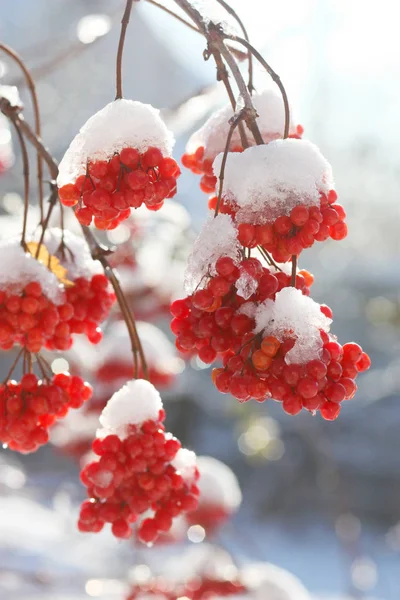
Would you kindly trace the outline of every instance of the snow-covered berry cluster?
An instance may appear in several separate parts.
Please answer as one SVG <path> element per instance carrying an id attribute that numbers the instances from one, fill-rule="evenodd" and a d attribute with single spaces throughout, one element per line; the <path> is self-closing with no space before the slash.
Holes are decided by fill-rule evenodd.
<path id="1" fill-rule="evenodd" d="M 115 229 L 120 223 L 128 218 L 132 209 L 145 205 L 149 210 L 156 211 L 162 207 L 165 199 L 173 197 L 176 193 L 176 181 L 180 173 L 179 167 L 170 154 L 172 143 L 172 138 L 156 110 L 149 105 L 122 99 L 109 104 L 89 119 L 72 142 L 60 165 L 58 183 L 60 200 L 66 206 L 75 206 L 75 214 L 80 223 L 87 226 L 93 222 L 96 228 L 106 230 Z"/>
<path id="2" fill-rule="evenodd" d="M 224 151 L 230 127 L 230 120 L 234 114 L 231 104 L 227 104 L 223 108 L 212 114 L 202 127 L 192 135 L 188 142 L 185 153 L 182 157 L 182 164 L 196 174 L 201 174 L 200 188 L 206 193 L 211 194 L 216 191 L 217 178 L 213 170 L 213 162 L 217 155 Z M 265 144 L 283 136 L 285 118 L 284 107 L 281 95 L 275 87 L 270 87 L 259 93 L 255 93 L 252 98 L 253 104 L 258 114 L 257 122 Z M 244 152 L 239 128 L 236 128 L 232 136 L 228 152 Z M 302 125 L 295 125 L 292 118 L 290 123 L 289 138 L 300 138 L 303 132 Z M 252 134 L 244 124 L 247 139 L 250 144 L 254 143 Z M 209 207 L 213 208 L 211 200 Z"/>
<path id="3" fill-rule="evenodd" d="M 224 367 L 213 370 L 213 382 L 221 393 L 230 393 L 243 403 L 253 397 L 260 402 L 269 397 L 281 402 L 285 412 L 295 415 L 304 408 L 314 413 L 319 410 L 324 419 L 333 420 L 339 415 L 341 402 L 353 398 L 357 388 L 355 380 L 359 372 L 365 371 L 370 365 L 369 358 L 356 343 L 341 344 L 328 332 L 332 314 L 328 307 L 319 305 L 309 298 L 302 296 L 299 290 L 286 288 L 276 294 L 275 301 L 267 301 L 255 309 L 256 328 L 244 337 L 241 349 L 237 352 L 227 352 L 223 359 Z"/>
<path id="4" fill-rule="evenodd" d="M 81 508 L 78 526 L 81 531 L 99 532 L 106 523 L 111 523 L 111 530 L 116 537 L 127 538 L 132 535 L 131 525 L 143 517 L 138 526 L 138 538 L 145 543 L 152 543 L 161 532 L 166 532 L 171 528 L 174 517 L 196 508 L 198 492 L 196 482 L 198 475 L 194 453 L 182 449 L 179 441 L 170 434 L 166 433 L 162 422 L 165 417 L 160 396 L 155 388 L 146 380 L 132 380 L 114 394 L 103 411 L 100 419 L 103 429 L 99 431 L 92 447 L 99 459 L 86 465 L 81 473 L 82 482 L 86 485 L 90 499 L 84 502 Z"/>
<path id="5" fill-rule="evenodd" d="M 38 379 L 33 372 L 23 374 L 20 382 L 9 380 L 0 386 L 0 441 L 11 449 L 23 453 L 30 453 L 47 443 L 49 438 L 48 429 L 59 419 L 65 416 L 70 408 L 78 408 L 91 397 L 92 391 L 91 386 L 78 376 L 72 376 L 68 373 L 60 373 L 44 379 Z"/>
<path id="6" fill-rule="evenodd" d="M 59 260 L 48 251 L 46 246 L 41 246 L 41 252 L 45 254 L 44 258 L 36 259 L 34 255 L 24 251 L 18 241 L 10 240 L 1 243 L 0 249 L 4 263 L 0 277 L 0 348 L 4 350 L 10 349 L 17 344 L 25 347 L 29 352 L 36 353 L 45 348 L 52 350 L 68 350 L 72 345 L 74 333 L 84 333 L 92 343 L 98 343 L 102 337 L 99 325 L 107 318 L 115 299 L 106 276 L 99 272 L 92 272 L 85 267 L 82 271 L 82 265 L 87 254 L 89 258 L 89 265 L 94 265 L 84 241 L 71 234 L 66 236 L 69 244 L 64 247 L 64 259 Z M 61 230 L 50 230 L 47 238 L 50 250 L 56 239 L 61 236 Z M 61 278 L 58 268 L 63 269 Z"/>
<path id="7" fill-rule="evenodd" d="M 243 258 L 244 252 L 237 225 L 229 214 L 220 214 L 208 221 L 199 235 L 189 258 L 186 276 L 186 290 L 191 292 L 185 299 L 175 301 L 171 306 L 172 319 L 171 328 L 176 335 L 178 349 L 195 352 L 203 362 L 211 364 L 218 358 L 222 359 L 223 367 L 214 370 L 212 380 L 219 391 L 231 394 L 242 402 L 254 399 L 261 402 L 270 397 L 281 402 L 285 411 L 294 415 L 304 408 L 314 413 L 318 410 L 325 419 L 332 420 L 339 415 L 341 401 L 352 398 L 357 388 L 355 381 L 357 374 L 369 368 L 370 359 L 357 344 L 346 344 L 342 347 L 329 332 L 332 314 L 329 306 L 316 304 L 309 296 L 313 276 L 306 271 L 294 271 L 294 264 L 277 264 L 261 249 L 260 259 L 250 256 Z M 265 258 L 271 263 L 263 267 L 261 257 Z M 301 141 L 290 141 L 297 145 Z"/>
<path id="8" fill-rule="evenodd" d="M 242 347 L 242 337 L 254 330 L 255 322 L 251 313 L 254 303 L 261 303 L 268 299 L 273 299 L 278 291 L 290 284 L 291 274 L 285 265 L 273 265 L 265 266 L 255 257 L 243 258 L 237 238 L 237 230 L 230 216 L 221 214 L 207 222 L 197 239 L 189 259 L 185 285 L 186 291 L 193 291 L 186 298 L 174 301 L 170 309 L 174 318 L 171 323 L 171 329 L 177 337 L 176 344 L 178 349 L 184 352 L 194 351 L 204 363 L 211 364 L 216 358 L 231 350 L 236 351 Z M 307 271 L 296 274 L 296 285 L 307 296 L 313 279 Z"/>
<path id="9" fill-rule="evenodd" d="M 239 155 L 229 154 L 224 175 L 224 189 L 220 211 L 231 215 L 238 227 L 238 238 L 242 246 L 247 248 L 262 247 L 278 262 L 286 262 L 294 255 L 300 255 L 305 248 L 309 248 L 317 241 L 322 242 L 328 239 L 341 240 L 347 236 L 346 214 L 342 206 L 337 203 L 337 195 L 334 189 L 331 168 L 316 146 L 307 141 L 287 139 L 274 141 L 266 145 L 249 148 Z M 219 155 L 214 162 L 215 173 L 219 174 L 223 156 Z M 215 207 L 218 199 L 214 198 L 209 202 Z"/>

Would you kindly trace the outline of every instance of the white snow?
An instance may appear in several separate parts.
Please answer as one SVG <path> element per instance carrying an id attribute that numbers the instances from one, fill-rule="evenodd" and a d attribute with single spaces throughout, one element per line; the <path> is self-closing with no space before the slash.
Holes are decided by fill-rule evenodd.
<path id="1" fill-rule="evenodd" d="M 125 147 L 134 147 L 142 153 L 152 146 L 158 147 L 162 152 L 164 156 L 170 156 L 173 145 L 173 136 L 159 116 L 159 111 L 150 105 L 127 99 L 120 99 L 112 102 L 96 113 L 86 122 L 72 141 L 59 166 L 59 172 L 57 183 L 59 187 L 75 181 L 78 176 L 85 173 L 87 160 L 106 160 Z"/>
<path id="2" fill-rule="evenodd" d="M 332 168 L 315 145 L 308 141 L 294 139 L 274 140 L 266 145 L 250 147 L 241 153 L 229 153 L 226 163 L 223 193 L 228 200 L 234 200 L 239 207 L 236 221 L 256 223 L 271 222 L 281 215 L 289 215 L 293 207 L 301 204 L 307 206 L 319 205 L 319 194 L 333 189 Z M 214 174 L 219 175 L 223 155 L 219 153 L 213 164 Z"/>
<path id="3" fill-rule="evenodd" d="M 23 108 L 23 104 L 20 98 L 18 88 L 15 86 L 4 85 L 0 85 L 0 96 L 8 100 L 13 107 Z"/>
<path id="4" fill-rule="evenodd" d="M 311 600 L 309 593 L 298 578 L 288 571 L 269 563 L 253 563 L 241 569 L 241 580 L 250 592 L 250 597 L 256 600 Z"/>
<path id="5" fill-rule="evenodd" d="M 44 239 L 44 244 L 51 255 L 56 255 L 60 262 L 68 270 L 67 277 L 70 280 L 74 280 L 80 277 L 91 278 L 92 274 L 103 273 L 103 269 L 99 261 L 92 259 L 89 248 L 83 237 L 78 236 L 66 229 L 64 231 L 64 241 L 65 247 L 63 258 L 60 253 L 60 247 L 62 236 L 62 231 L 58 228 L 51 228 L 46 231 Z"/>
<path id="6" fill-rule="evenodd" d="M 63 288 L 56 276 L 48 269 L 30 254 L 25 252 L 21 246 L 19 239 L 0 240 L 0 255 L 1 259 L 0 280 L 0 290 L 4 290 L 10 293 L 19 294 L 28 283 L 33 282 L 38 282 L 42 285 L 43 294 L 52 302 L 57 305 L 62 304 L 64 299 L 64 293 Z"/>
<path id="7" fill-rule="evenodd" d="M 201 456 L 197 458 L 197 464 L 200 474 L 198 485 L 200 492 L 200 502 L 206 504 L 221 506 L 230 512 L 236 511 L 239 507 L 242 501 L 242 496 L 238 481 L 236 476 L 230 468 L 222 462 L 212 457 L 206 456 Z"/>
<path id="8" fill-rule="evenodd" d="M 179 471 L 185 481 L 189 483 L 194 479 L 195 472 L 196 466 L 196 455 L 194 452 L 187 449 L 181 448 L 177 453 L 175 457 L 171 463 L 174 468 Z"/>
<path id="9" fill-rule="evenodd" d="M 9 122 L 7 118 L 2 114 L 0 112 L 0 174 L 2 169 L 7 169 L 11 167 L 14 162 L 14 155 L 12 145 L 12 140 Z"/>
<path id="10" fill-rule="evenodd" d="M 194 153 L 197 148 L 203 146 L 205 150 L 204 158 L 214 159 L 217 154 L 224 151 L 227 137 L 230 129 L 229 120 L 235 115 L 230 103 L 211 115 L 202 127 L 192 135 L 187 144 L 186 151 L 190 154 Z M 272 86 L 252 96 L 253 104 L 258 114 L 257 123 L 265 143 L 282 137 L 284 132 L 285 114 L 282 97 L 277 87 Z M 230 149 L 242 146 L 238 127 L 233 134 Z M 290 123 L 289 134 L 294 134 L 297 130 L 290 110 Z M 245 125 L 248 141 L 254 145 L 254 138 Z"/>
<path id="11" fill-rule="evenodd" d="M 191 294 L 200 283 L 203 277 L 207 274 L 216 275 L 215 264 L 218 259 L 223 256 L 228 256 L 237 261 L 240 256 L 240 250 L 241 246 L 237 240 L 237 230 L 230 216 L 225 214 L 218 214 L 215 218 L 211 217 L 207 220 L 194 243 L 192 251 L 188 259 L 188 263 L 185 273 L 184 287 L 187 294 Z"/>
<path id="12" fill-rule="evenodd" d="M 153 385 L 147 381 L 142 379 L 129 381 L 119 390 L 112 396 L 103 410 L 99 419 L 103 429 L 97 431 L 97 437 L 104 437 L 110 434 L 116 434 L 122 439 L 128 435 L 128 425 L 139 425 L 148 420 L 157 420 L 159 411 L 162 409 L 162 401 L 159 393 Z"/>
<path id="13" fill-rule="evenodd" d="M 242 304 L 236 312 L 238 313 L 236 314 L 244 314 L 250 318 L 254 318 L 256 313 L 257 308 L 257 304 L 254 302 L 247 302 L 243 304 Z"/>
<path id="14" fill-rule="evenodd" d="M 255 334 L 261 331 L 266 335 L 273 335 L 281 342 L 288 337 L 297 338 L 293 348 L 286 354 L 285 361 L 289 364 L 302 364 L 319 357 L 322 344 L 319 331 L 322 330 L 328 332 L 332 321 L 320 311 L 320 305 L 307 296 L 302 295 L 301 291 L 291 287 L 286 287 L 276 294 L 275 301 L 267 299 L 257 309 L 255 317 L 256 321 Z"/>

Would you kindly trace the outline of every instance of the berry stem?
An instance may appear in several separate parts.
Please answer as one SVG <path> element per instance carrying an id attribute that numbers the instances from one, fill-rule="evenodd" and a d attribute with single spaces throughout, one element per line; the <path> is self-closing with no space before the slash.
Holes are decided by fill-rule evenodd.
<path id="1" fill-rule="evenodd" d="M 248 110 L 248 114 L 246 119 L 246 123 L 252 133 L 257 144 L 264 144 L 256 122 L 257 114 L 252 104 L 251 96 L 237 64 L 231 52 L 225 45 L 223 40 L 225 36 L 219 26 L 211 22 L 206 23 L 201 14 L 188 0 L 175 0 L 176 4 L 191 18 L 208 41 L 208 47 L 204 54 L 206 61 L 212 53 L 218 69 L 219 60 L 218 54 L 222 56 L 226 62 L 235 80 L 244 101 L 245 106 Z M 227 90 L 228 77 L 226 76 L 223 81 Z M 245 143 L 244 148 L 249 146 Z M 236 104 L 232 107 L 236 109 Z M 244 141 L 242 138 L 242 145 Z"/>
<path id="2" fill-rule="evenodd" d="M 58 173 L 58 168 L 57 163 L 48 150 L 43 144 L 41 140 L 34 132 L 24 118 L 21 112 L 12 107 L 10 103 L 7 99 L 0 96 L 0 111 L 13 122 L 13 123 L 23 134 L 30 142 L 40 154 L 41 156 L 48 166 L 52 179 L 56 180 Z"/>
<path id="3" fill-rule="evenodd" d="M 270 265 L 275 267 L 278 271 L 283 272 L 282 270 L 274 260 L 270 254 L 261 246 L 259 245 L 257 248 L 261 254 L 267 261 Z"/>
<path id="4" fill-rule="evenodd" d="M 115 272 L 107 260 L 106 256 L 110 251 L 100 245 L 88 227 L 82 226 L 82 230 L 89 247 L 94 260 L 99 260 L 103 267 L 104 271 L 110 282 L 114 290 L 120 308 L 129 333 L 134 360 L 135 374 L 136 379 L 138 376 L 138 365 L 137 354 L 139 354 L 144 379 L 148 379 L 148 368 L 143 348 L 138 334 L 134 315 L 128 304 L 117 276 Z"/>
<path id="5" fill-rule="evenodd" d="M 27 220 L 29 208 L 29 159 L 25 142 L 24 138 L 17 124 L 13 121 L 14 126 L 18 137 L 21 149 L 23 165 L 24 189 L 24 205 L 23 224 L 21 240 L 21 245 L 25 250 L 26 244 L 25 242 L 27 225 Z"/>
<path id="6" fill-rule="evenodd" d="M 39 139 L 41 136 L 41 128 L 39 104 L 35 84 L 31 74 L 21 57 L 12 49 L 6 45 L 0 43 L 0 49 L 16 62 L 22 71 L 28 87 L 30 91 L 34 114 L 35 132 Z M 43 166 L 41 154 L 37 151 L 37 179 L 40 217 L 41 223 L 44 217 L 43 196 Z"/>
<path id="7" fill-rule="evenodd" d="M 219 175 L 219 183 L 218 198 L 215 210 L 214 216 L 215 218 L 218 214 L 222 197 L 224 176 L 227 158 L 228 156 L 230 144 L 234 131 L 244 117 L 244 109 L 237 114 L 231 119 L 231 123 L 226 142 Z"/>
<path id="8" fill-rule="evenodd" d="M 297 267 L 297 259 L 298 261 L 297 255 L 292 255 L 292 261 L 291 259 L 292 264 L 291 279 L 291 285 L 292 287 L 296 287 L 296 283 Z"/>
<path id="9" fill-rule="evenodd" d="M 49 206 L 44 222 L 42 222 L 42 228 L 35 256 L 36 260 L 39 256 L 41 245 L 42 245 L 45 233 L 49 224 L 50 218 L 55 205 L 57 204 L 58 198 L 58 192 L 57 187 L 54 182 L 50 182 L 51 190 L 48 202 Z"/>
<path id="10" fill-rule="evenodd" d="M 289 136 L 290 116 L 290 111 L 288 99 L 286 91 L 284 86 L 279 76 L 270 66 L 265 60 L 261 54 L 250 44 L 248 40 L 239 37 L 235 35 L 224 35 L 225 38 L 235 41 L 241 44 L 247 48 L 266 70 L 278 87 L 281 93 L 284 104 L 285 112 L 285 118 L 284 133 L 283 138 L 285 139 Z"/>
<path id="11" fill-rule="evenodd" d="M 172 16 L 179 21 L 184 24 L 192 30 L 196 32 L 201 34 L 202 32 L 195 26 L 171 10 L 155 1 L 156 0 L 146 0 L 148 3 L 153 5 L 159 8 L 165 12 Z"/>
<path id="12" fill-rule="evenodd" d="M 246 29 L 241 19 L 234 9 L 224 0 L 217 0 L 218 4 L 219 4 L 235 19 L 242 31 L 244 37 L 247 42 L 249 42 L 249 37 Z M 247 87 L 251 95 L 254 90 L 253 79 L 253 58 L 252 54 L 250 50 L 248 50 L 248 82 Z"/>
<path id="13" fill-rule="evenodd" d="M 116 63 L 116 94 L 115 99 L 123 99 L 122 84 L 122 62 L 125 39 L 126 35 L 126 31 L 129 23 L 133 0 L 127 0 L 124 13 L 121 22 L 121 29 L 118 47 Z"/>
<path id="14" fill-rule="evenodd" d="M 12 374 L 22 354 L 25 350 L 26 349 L 22 347 L 19 351 L 10 368 L 6 376 L 3 381 L 3 385 L 4 384 L 8 381 Z"/>

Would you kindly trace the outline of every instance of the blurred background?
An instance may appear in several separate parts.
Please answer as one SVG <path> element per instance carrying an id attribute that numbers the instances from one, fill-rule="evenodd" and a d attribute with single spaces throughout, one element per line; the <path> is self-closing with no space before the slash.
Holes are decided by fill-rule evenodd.
<path id="1" fill-rule="evenodd" d="M 336 189 L 348 215 L 349 235 L 345 241 L 317 244 L 302 255 L 301 266 L 314 274 L 313 298 L 333 308 L 333 331 L 343 343 L 355 339 L 372 358 L 372 369 L 360 377 L 357 397 L 345 405 L 338 420 L 330 424 L 305 413 L 291 418 L 275 403 L 239 405 L 233 398 L 220 395 L 210 383 L 210 370 L 195 360 L 186 363 L 176 356 L 165 396 L 169 429 L 199 455 L 209 454 L 229 465 L 238 476 L 243 495 L 241 510 L 212 537 L 238 568 L 253 561 L 269 561 L 295 574 L 314 598 L 336 600 L 346 598 L 390 600 L 400 599 L 400 412 L 398 408 L 400 386 L 399 209 L 399 48 L 397 2 L 382 0 L 379 4 L 355 0 L 246 0 L 231 0 L 247 27 L 252 41 L 280 75 L 306 139 L 314 141 L 333 166 Z M 61 434 L 54 444 L 26 457 L 0 451 L 0 599 L 78 600 L 91 597 L 124 598 L 127 573 L 139 565 L 152 565 L 155 570 L 182 550 L 171 545 L 147 551 L 116 542 L 109 533 L 82 535 L 75 530 L 76 509 L 84 494 L 78 478 L 77 456 Z M 100 0 L 2 0 L 0 11 L 0 40 L 14 48 L 25 59 L 36 80 L 43 124 L 43 139 L 59 160 L 85 119 L 114 98 L 115 56 L 124 2 Z M 176 135 L 175 159 L 183 154 L 188 137 L 217 108 L 226 102 L 222 86 L 215 86 L 215 65 L 202 59 L 203 39 L 152 5 L 135 2 L 124 55 L 124 96 L 157 106 Z M 207 217 L 207 198 L 198 187 L 198 177 L 183 169 L 175 206 L 153 220 L 138 217 L 137 266 L 152 281 L 144 286 L 160 290 L 160 305 L 179 293 L 179 280 L 193 236 Z M 5 124 L 0 121 L 0 173 L 1 239 L 20 228 L 23 183 L 20 152 Z M 26 107 L 26 118 L 32 122 L 31 104 L 22 76 L 6 57 L 0 56 L 0 84 L 17 85 Z M 169 335 L 166 310 L 145 315 L 146 299 L 139 295 L 137 280 L 125 277 L 132 299 L 142 303 L 144 319 L 154 321 Z M 167 246 L 177 276 L 167 286 L 158 258 Z M 93 372 L 93 349 L 82 347 L 76 363 Z M 126 230 L 110 234 L 109 243 L 128 243 Z M 205 532 L 188 537 L 192 547 L 204 539 Z M 4 377 L 11 359 L 1 355 L 1 371 Z M 257 70 L 256 87 L 262 88 L 267 78 Z"/>

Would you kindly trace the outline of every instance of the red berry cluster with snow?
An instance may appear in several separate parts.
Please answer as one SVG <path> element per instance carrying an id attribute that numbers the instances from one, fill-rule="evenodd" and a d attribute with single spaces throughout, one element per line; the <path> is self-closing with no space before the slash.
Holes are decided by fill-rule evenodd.
<path id="1" fill-rule="evenodd" d="M 92 260 L 86 245 L 83 240 L 66 232 L 65 237 L 68 241 L 63 248 L 60 264 L 64 266 L 68 278 L 67 282 L 61 280 L 45 265 L 29 253 L 26 253 L 17 241 L 9 240 L 0 243 L 0 252 L 4 261 L 0 279 L 0 348 L 4 350 L 10 349 L 16 344 L 20 344 L 33 354 L 45 347 L 51 350 L 68 350 L 72 345 L 72 334 L 77 333 L 84 333 L 92 343 L 97 343 L 103 338 L 99 326 L 107 317 L 115 298 L 105 275 L 100 272 L 100 264 Z M 45 239 L 51 254 L 56 254 L 61 238 L 61 231 L 56 229 L 48 232 Z"/>
<path id="2" fill-rule="evenodd" d="M 165 416 L 160 395 L 150 383 L 144 380 L 132 380 L 111 397 L 100 418 L 102 429 L 93 443 L 93 451 L 100 457 L 86 466 L 81 473 L 81 480 L 87 487 L 90 500 L 84 502 L 81 508 L 78 526 L 81 531 L 99 532 L 106 523 L 111 523 L 111 530 L 116 537 L 129 538 L 132 534 L 131 525 L 143 517 L 138 526 L 138 538 L 145 543 L 152 543 L 161 532 L 166 532 L 171 528 L 174 517 L 196 508 L 198 492 L 196 482 L 198 475 L 194 453 L 182 449 L 179 441 L 170 434 L 166 433 L 163 423 Z"/>
<path id="3" fill-rule="evenodd" d="M 68 373 L 61 373 L 39 380 L 34 373 L 25 373 L 20 382 L 10 380 L 0 386 L 0 441 L 11 449 L 23 453 L 33 452 L 48 442 L 49 436 L 48 430 L 57 420 L 65 416 L 70 408 L 78 408 L 91 397 L 92 387 L 77 376 L 72 376 Z"/>
<path id="4" fill-rule="evenodd" d="M 196 174 L 202 174 L 200 185 L 203 192 L 211 194 L 216 190 L 217 178 L 213 171 L 213 162 L 217 155 L 224 151 L 230 128 L 230 119 L 235 115 L 230 103 L 210 116 L 202 127 L 192 135 L 188 142 L 185 153 L 182 157 L 182 164 Z M 284 106 L 281 95 L 275 87 L 271 87 L 253 95 L 252 100 L 258 115 L 257 123 L 265 144 L 283 136 L 285 120 Z M 239 128 L 236 128 L 233 133 L 228 152 L 242 152 L 243 148 Z M 289 137 L 300 138 L 304 130 L 300 125 L 296 126 L 291 119 L 289 131 Z M 243 124 L 249 144 L 254 143 L 250 130 Z M 212 207 L 213 201 L 211 201 L 210 209 Z"/>
<path id="5" fill-rule="evenodd" d="M 171 312 L 174 317 L 171 323 L 171 329 L 177 337 L 176 344 L 178 349 L 184 352 L 195 351 L 203 362 L 210 364 L 219 356 L 231 350 L 236 351 L 242 347 L 242 337 L 249 333 L 255 328 L 255 322 L 248 310 L 256 303 L 260 303 L 267 299 L 273 299 L 279 290 L 289 285 L 291 276 L 285 266 L 265 266 L 256 258 L 241 258 L 240 246 L 237 240 L 237 230 L 229 215 L 219 215 L 214 219 L 210 219 L 203 229 L 196 241 L 188 262 L 188 268 L 186 274 L 186 289 L 195 291 L 183 299 L 171 303 Z M 308 295 L 313 276 L 304 271 L 297 274 L 296 283 L 303 293 Z"/>
<path id="6" fill-rule="evenodd" d="M 312 246 L 315 241 L 325 241 L 330 237 L 335 240 L 341 240 L 347 236 L 347 226 L 344 221 L 346 214 L 342 206 L 336 203 L 337 195 L 333 188 L 332 168 L 313 143 L 302 140 L 286 139 L 274 141 L 266 145 L 251 147 L 240 154 L 228 153 L 224 177 L 223 201 L 219 211 L 232 215 L 238 227 L 238 239 L 245 248 L 263 247 L 277 262 L 286 262 L 294 255 L 299 255 L 304 249 Z M 223 157 L 219 155 L 214 162 L 214 173 L 219 176 Z"/>
<path id="7" fill-rule="evenodd" d="M 341 401 L 352 398 L 357 388 L 355 381 L 357 374 L 369 368 L 370 359 L 357 344 L 346 344 L 342 347 L 329 332 L 332 314 L 328 306 L 318 304 L 308 297 L 313 278 L 307 271 L 297 272 L 294 281 L 286 265 L 273 263 L 266 267 L 255 257 L 243 258 L 238 231 L 230 215 L 221 214 L 207 222 L 195 242 L 193 251 L 189 258 L 186 276 L 186 289 L 193 292 L 184 299 L 175 301 L 171 306 L 172 316 L 171 328 L 177 337 L 177 348 L 186 351 L 195 351 L 203 362 L 212 363 L 219 357 L 223 362 L 223 367 L 214 370 L 212 379 L 218 390 L 224 393 L 230 393 L 240 401 L 274 399 L 282 402 L 284 410 L 290 414 L 296 414 L 304 408 L 314 413 L 318 410 L 325 419 L 332 420 L 339 415 Z M 269 254 L 260 254 L 270 261 Z"/>
<path id="8" fill-rule="evenodd" d="M 357 389 L 355 380 L 359 372 L 365 371 L 370 365 L 370 359 L 357 344 L 351 343 L 341 346 L 329 332 L 332 313 L 328 307 L 319 305 L 293 287 L 286 287 L 276 294 L 275 298 L 254 306 L 255 329 L 243 337 L 241 350 L 227 352 L 223 359 L 224 367 L 213 371 L 213 380 L 218 390 L 224 393 L 230 393 L 243 403 L 253 397 L 260 402 L 269 397 L 282 402 L 283 409 L 294 416 L 304 408 L 314 413 L 319 410 L 324 419 L 333 420 L 339 415 L 342 401 L 352 399 Z"/>
<path id="9" fill-rule="evenodd" d="M 120 99 L 108 104 L 88 120 L 72 142 L 60 164 L 57 182 L 61 202 L 66 206 L 74 206 L 76 216 L 81 224 L 88 226 L 93 222 L 98 229 L 110 230 L 129 217 L 132 208 L 137 208 L 144 204 L 150 210 L 157 211 L 162 207 L 165 199 L 174 197 L 176 190 L 176 181 L 180 173 L 179 167 L 171 155 L 173 140 L 172 136 L 159 116 L 159 112 L 149 105 L 125 99 Z"/>

